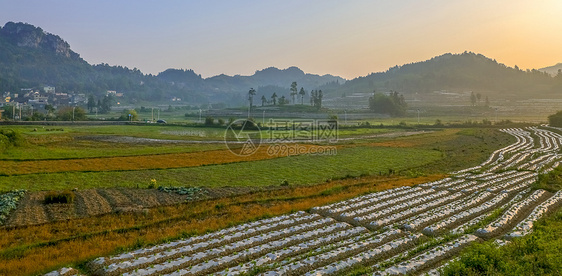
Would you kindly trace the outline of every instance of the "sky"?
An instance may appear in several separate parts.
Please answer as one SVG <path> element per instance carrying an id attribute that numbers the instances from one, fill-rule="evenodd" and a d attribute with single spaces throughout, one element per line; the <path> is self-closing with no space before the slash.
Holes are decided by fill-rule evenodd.
<path id="1" fill-rule="evenodd" d="M 252 75 L 255 71 L 270 67 L 286 68 L 295 65 L 307 73 L 336 75 L 349 79 L 385 70 L 392 66 L 421 61 L 446 53 L 460 53 L 467 51 L 479 53 L 511 67 L 517 65 L 522 69 L 536 69 L 553 65 L 562 61 L 562 0 L 362 0 L 203 0 L 199 1 L 185 0 L 95 0 L 0 0 L 0 26 L 9 21 L 33 24 L 66 40 L 74 51 L 91 64 L 105 63 L 139 69 L 145 73 L 156 74 L 169 68 L 192 69 L 205 78 L 221 74 L 234 75 Z"/>

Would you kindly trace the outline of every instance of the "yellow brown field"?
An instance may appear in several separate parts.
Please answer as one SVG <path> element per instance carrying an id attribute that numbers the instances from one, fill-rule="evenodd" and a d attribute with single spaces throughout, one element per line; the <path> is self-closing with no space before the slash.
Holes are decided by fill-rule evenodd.
<path id="1" fill-rule="evenodd" d="M 282 152 L 268 152 L 268 147 L 260 147 L 254 154 L 246 156 L 240 156 L 234 154 L 228 150 L 217 150 L 185 153 L 157 154 L 137 156 L 110 157 L 100 158 L 84 158 L 74 159 L 52 160 L 10 161 L 4 160 L 0 161 L 0 174 L 9 175 L 15 175 L 41 173 L 50 173 L 69 172 L 86 171 L 90 172 L 97 171 L 120 171 L 133 170 L 156 169 L 167 169 L 231 163 L 252 161 L 270 159 L 288 156 Z M 297 146 L 303 149 L 308 149 L 317 146 L 309 144 L 291 144 L 287 146 Z"/>

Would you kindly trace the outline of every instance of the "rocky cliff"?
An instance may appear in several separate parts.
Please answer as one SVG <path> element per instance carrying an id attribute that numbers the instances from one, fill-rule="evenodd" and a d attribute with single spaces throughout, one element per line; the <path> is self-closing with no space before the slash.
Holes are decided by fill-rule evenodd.
<path id="1" fill-rule="evenodd" d="M 41 28 L 25 23 L 21 23 L 7 22 L 4 27 L 0 28 L 0 37 L 4 37 L 6 41 L 10 42 L 19 47 L 24 47 L 40 49 L 73 59 L 80 59 L 79 55 L 71 50 L 69 44 L 58 36 L 45 32 Z"/>

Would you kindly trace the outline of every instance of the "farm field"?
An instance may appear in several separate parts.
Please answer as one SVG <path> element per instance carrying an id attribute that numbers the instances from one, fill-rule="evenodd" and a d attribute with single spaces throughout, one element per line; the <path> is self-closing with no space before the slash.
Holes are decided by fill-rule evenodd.
<path id="1" fill-rule="evenodd" d="M 417 185 L 413 187 L 405 186 L 368 194 L 343 201 L 311 208 L 308 213 L 301 211 L 244 224 L 199 236 L 178 240 L 109 257 L 101 257 L 89 262 L 86 269 L 97 275 L 205 275 L 334 275 L 347 273 L 359 268 L 374 275 L 401 275 L 426 272 L 435 273 L 435 267 L 456 255 L 460 249 L 480 240 L 498 239 L 498 243 L 508 243 L 513 238 L 524 236 L 532 231 L 534 221 L 557 208 L 562 202 L 562 192 L 553 193 L 542 189 L 530 189 L 539 173 L 548 173 L 561 162 L 558 153 L 562 136 L 544 129 L 530 128 L 526 129 L 507 129 L 503 131 L 517 138 L 517 142 L 492 153 L 490 157 L 479 165 L 455 172 L 446 178 Z"/>
<path id="2" fill-rule="evenodd" d="M 7 238 L 0 246 L 0 272 L 14 275 L 44 273 L 65 265 L 76 267 L 89 274 L 95 271 L 90 264 L 94 257 L 126 252 L 132 248 L 139 248 L 224 228 L 250 220 L 290 214 L 300 210 L 307 211 L 298 216 L 316 216 L 306 222 L 311 223 L 318 219 L 326 219 L 315 228 L 336 227 L 325 233 L 332 233 L 365 228 L 359 232 L 365 239 L 383 231 L 388 225 L 379 228 L 316 212 L 314 208 L 343 200 L 351 200 L 358 195 L 376 192 L 388 193 L 390 188 L 405 189 L 414 196 L 419 189 L 430 190 L 423 183 L 434 183 L 443 178 L 445 173 L 481 164 L 492 154 L 498 159 L 499 153 L 494 150 L 520 140 L 519 136 L 490 129 L 444 129 L 410 136 L 365 138 L 338 145 L 338 157 L 306 155 L 202 166 L 124 171 L 82 171 L 54 173 L 32 173 L 0 177 L 3 189 L 12 190 L 32 182 L 43 184 L 24 187 L 32 192 L 28 192 L 8 221 L 9 228 L 0 229 L 2 236 Z M 41 202 L 46 190 L 69 189 L 77 187 L 75 204 L 46 205 Z M 159 185 L 168 186 L 203 187 L 184 205 L 185 197 L 144 188 L 150 183 L 150 179 L 155 179 Z M 427 237 L 420 229 L 410 230 L 398 227 L 392 229 L 404 232 L 391 234 L 388 238 L 404 238 L 408 232 L 421 235 L 411 241 L 417 245 L 421 242 L 443 245 L 436 241 L 442 234 Z M 433 195 L 428 192 L 423 199 L 430 200 L 450 195 L 454 198 L 434 206 L 441 207 L 462 200 L 445 187 Z M 548 148 L 541 143 L 538 129 L 532 131 L 533 147 Z M 266 242 L 280 241 L 293 235 L 287 232 Z M 477 203 L 491 198 L 483 195 L 470 197 Z M 89 248 L 77 254 L 68 253 L 77 246 Z M 42 266 L 29 266 L 30 259 L 40 259 Z M 468 178 L 460 173 L 449 177 L 455 181 Z M 255 273 L 262 270 L 262 266 L 250 269 Z M 215 150 L 193 151 L 193 153 L 207 153 Z M 541 200 L 552 194 L 548 192 L 537 199 Z M 281 181 L 287 181 L 290 186 L 280 186 Z M 426 202 L 414 201 L 411 206 L 415 206 Z M 452 241 L 448 234 L 443 234 L 447 242 Z M 49 159 L 28 161 L 66 161 Z M 467 245 L 472 238 L 460 241 Z M 153 155 L 145 154 L 136 156 L 142 158 Z M 462 189 L 482 189 L 467 186 Z M 507 169 L 498 167 L 500 173 Z M 397 214 L 404 209 L 395 209 Z M 25 213 L 34 215 L 26 218 Z M 406 246 L 411 242 L 404 239 Z M 300 233 L 309 232 L 304 228 Z"/>
<path id="3" fill-rule="evenodd" d="M 532 231 L 532 223 L 543 215 L 556 209 L 562 202 L 562 192 L 551 193 L 542 189 L 530 190 L 539 172 L 547 172 L 560 163 L 558 153 L 562 136 L 546 130 L 531 128 L 503 130 L 517 138 L 516 143 L 493 153 L 488 160 L 477 166 L 456 172 L 447 178 L 410 187 L 406 186 L 373 193 L 336 203 L 312 208 L 309 212 L 298 212 L 248 223 L 203 235 L 125 253 L 111 257 L 102 257 L 89 262 L 89 269 L 98 275 L 201 275 L 205 274 L 224 275 L 329 275 L 348 272 L 359 267 L 370 267 L 374 275 L 402 275 L 423 272 L 452 257 L 462 248 L 481 239 L 506 239 L 523 236 Z M 531 133 L 538 136 L 540 147 L 536 147 Z"/>
<path id="4" fill-rule="evenodd" d="M 75 153 L 67 156 L 66 152 L 82 152 L 81 141 L 70 135 L 61 142 L 60 134 L 43 134 L 44 139 L 41 145 L 33 144 L 36 134 L 26 135 L 29 146 L 12 148 L 0 156 L 0 190 L 24 189 L 31 190 L 49 190 L 58 189 L 114 187 L 145 187 L 151 179 L 156 179 L 159 185 L 168 186 L 260 186 L 277 185 L 286 179 L 291 184 L 313 184 L 332 178 L 386 173 L 390 169 L 397 172 L 404 170 L 417 170 L 421 167 L 442 166 L 435 162 L 450 163 L 447 158 L 458 159 L 459 155 L 470 164 L 480 162 L 485 153 L 509 141 L 506 136 L 496 135 L 489 138 L 484 134 L 486 129 L 473 134 L 466 130 L 447 129 L 433 133 L 405 136 L 396 138 L 385 136 L 352 140 L 335 145 L 337 149 L 337 156 L 295 156 L 285 157 L 267 153 L 268 147 L 261 147 L 259 152 L 248 157 L 238 157 L 225 150 L 225 144 L 180 145 L 119 142 L 94 142 L 89 146 L 84 148 L 82 157 Z M 464 153 L 455 148 L 455 144 L 461 143 L 471 147 L 482 147 L 480 151 L 474 149 Z M 377 144 L 372 141 L 395 141 L 391 144 Z M 300 148 L 314 146 L 309 144 L 299 144 Z M 88 152 L 98 154 L 94 157 L 87 157 Z M 373 163 L 364 163 L 365 158 L 371 159 Z M 456 161 L 457 166 L 466 165 Z M 124 152 L 128 153 L 121 156 L 116 155 Z M 31 155 L 41 157 L 31 159 Z M 50 154 L 50 158 L 42 158 Z M 12 157 L 21 156 L 17 160 Z"/>

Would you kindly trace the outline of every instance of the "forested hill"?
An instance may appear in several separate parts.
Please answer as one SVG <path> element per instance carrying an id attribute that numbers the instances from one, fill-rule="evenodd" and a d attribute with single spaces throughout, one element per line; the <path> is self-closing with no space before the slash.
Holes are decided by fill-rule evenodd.
<path id="1" fill-rule="evenodd" d="M 392 67 L 385 72 L 375 73 L 346 82 L 338 91 L 342 93 L 346 91 L 359 91 L 363 92 L 377 90 L 396 90 L 403 93 L 424 93 L 442 90 L 466 90 L 493 92 L 499 97 L 506 96 L 526 97 L 549 96 L 555 95 L 562 96 L 562 77 L 553 77 L 546 73 L 536 70 L 523 70 L 506 66 L 482 55 L 469 52 L 459 54 L 445 54 L 426 61 Z"/>
<path id="2" fill-rule="evenodd" d="M 312 89 L 332 81 L 345 82 L 342 78 L 327 75 L 323 76 L 306 74 L 296 67 L 280 70 L 272 67 L 258 72 L 252 76 L 228 76 L 222 75 L 205 79 L 191 70 L 169 69 L 155 76 L 144 74 L 137 69 L 131 69 L 121 66 L 110 66 L 106 64 L 91 65 L 82 59 L 79 54 L 72 51 L 68 43 L 58 36 L 44 31 L 40 28 L 29 24 L 8 22 L 0 30 L 0 92 L 9 91 L 16 92 L 23 88 L 36 88 L 47 85 L 54 86 L 61 92 L 77 92 L 96 95 L 104 95 L 107 90 L 114 90 L 124 93 L 128 99 L 164 101 L 177 96 L 190 103 L 229 102 L 245 102 L 245 95 L 250 88 L 269 87 L 288 92 L 292 82 L 296 80 L 301 88 Z"/>

